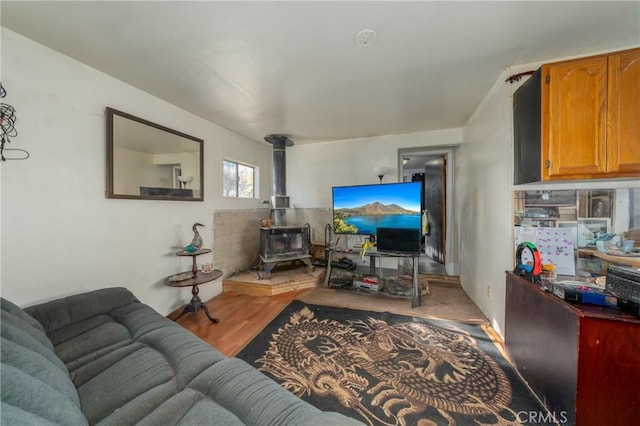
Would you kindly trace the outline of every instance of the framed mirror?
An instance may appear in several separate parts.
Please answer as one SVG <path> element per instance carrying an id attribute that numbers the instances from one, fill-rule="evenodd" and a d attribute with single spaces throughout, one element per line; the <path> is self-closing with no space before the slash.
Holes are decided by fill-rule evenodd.
<path id="1" fill-rule="evenodd" d="M 142 199 L 188 201 L 203 201 L 203 140 L 129 114 L 107 107 L 106 111 L 107 149 L 107 198 Z"/>

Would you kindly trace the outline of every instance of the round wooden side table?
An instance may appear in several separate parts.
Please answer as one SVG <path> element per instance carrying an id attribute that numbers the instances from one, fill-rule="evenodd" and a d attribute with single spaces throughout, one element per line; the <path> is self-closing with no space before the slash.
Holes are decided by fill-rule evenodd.
<path id="1" fill-rule="evenodd" d="M 185 250 L 183 250 L 176 252 L 177 257 L 178 256 L 191 256 L 193 261 L 192 268 L 193 277 L 197 275 L 198 269 L 196 261 L 196 257 L 200 255 L 210 253 L 212 249 L 199 249 L 194 252 L 190 252 Z"/>
<path id="2" fill-rule="evenodd" d="M 183 250 L 176 253 L 179 256 L 192 256 L 193 260 L 192 270 L 172 275 L 163 280 L 165 285 L 173 287 L 192 287 L 192 298 L 189 304 L 185 305 L 183 310 L 176 319 L 178 319 L 188 312 L 196 313 L 202 309 L 207 317 L 211 322 L 218 323 L 218 319 L 211 317 L 207 307 L 202 301 L 199 296 L 199 285 L 216 280 L 222 276 L 222 271 L 218 270 L 213 270 L 207 274 L 197 269 L 196 258 L 199 255 L 211 252 L 211 249 L 200 249 L 192 253 Z"/>

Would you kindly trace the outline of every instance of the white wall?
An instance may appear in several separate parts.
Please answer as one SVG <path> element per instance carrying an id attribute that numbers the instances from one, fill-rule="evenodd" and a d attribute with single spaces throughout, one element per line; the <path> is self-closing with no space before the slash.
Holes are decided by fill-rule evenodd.
<path id="1" fill-rule="evenodd" d="M 459 232 L 460 275 L 464 289 L 477 304 L 498 332 L 502 333 L 504 329 L 505 270 L 512 269 L 512 184 L 513 168 L 511 110 L 510 98 L 511 88 L 502 75 L 463 129 L 464 142 L 457 152 L 455 164 L 456 185 L 455 198 L 456 208 L 454 220 Z"/>
<path id="2" fill-rule="evenodd" d="M 2 82 L 9 95 L 3 100 L 16 108 L 19 135 L 14 140 L 15 145 L 29 150 L 31 156 L 28 160 L 2 163 L 1 295 L 20 305 L 26 305 L 88 290 L 115 285 L 128 287 L 144 302 L 166 315 L 190 299 L 190 288 L 172 288 L 162 285 L 166 276 L 190 268 L 190 258 L 179 258 L 174 255 L 176 248 L 188 244 L 192 238 L 191 225 L 198 221 L 208 226 L 201 231 L 205 246 L 211 247 L 213 240 L 213 211 L 218 210 L 262 208 L 259 200 L 222 198 L 222 158 L 231 158 L 255 165 L 265 172 L 270 169 L 271 147 L 265 143 L 251 141 L 163 101 L 98 71 L 3 28 L 2 33 Z M 105 199 L 105 106 L 113 107 L 205 140 L 205 189 L 204 202 Z M 222 290 L 219 281 L 201 286 L 201 297 L 205 301 Z M 270 179 L 268 175 L 261 180 L 259 193 L 269 194 Z M 212 255 L 204 255 L 198 260 L 216 263 Z"/>
<path id="3" fill-rule="evenodd" d="M 374 169 L 381 166 L 389 168 L 390 172 L 382 178 L 385 183 L 400 181 L 398 174 L 398 150 L 402 148 L 453 146 L 460 144 L 462 140 L 462 129 L 455 128 L 434 131 L 337 141 L 324 143 L 295 145 L 287 150 L 287 192 L 291 199 L 291 205 L 295 207 L 316 208 L 330 208 L 332 201 L 332 186 L 368 184 L 380 182 Z"/>

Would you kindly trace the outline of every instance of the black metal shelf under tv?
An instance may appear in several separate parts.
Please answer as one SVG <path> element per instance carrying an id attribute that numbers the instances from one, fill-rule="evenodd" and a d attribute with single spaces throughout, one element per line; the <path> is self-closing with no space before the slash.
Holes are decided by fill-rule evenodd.
<path id="1" fill-rule="evenodd" d="M 345 286 L 344 289 L 354 291 L 395 298 L 411 298 L 411 308 L 421 306 L 421 298 L 422 292 L 420 288 L 418 276 L 418 271 L 419 253 L 387 252 L 379 252 L 374 249 L 365 251 L 365 255 L 369 257 L 371 263 L 368 267 L 356 264 L 354 269 L 348 270 L 342 269 L 340 273 L 348 280 L 352 281 L 360 276 L 374 276 L 378 277 L 383 285 L 382 291 L 369 291 L 361 288 L 357 289 L 352 286 Z M 391 281 L 392 273 L 385 274 L 385 271 L 393 271 L 392 269 L 380 267 L 382 262 L 378 262 L 380 266 L 376 267 L 376 259 L 380 259 L 386 257 L 410 259 L 412 271 L 411 278 L 411 294 L 396 294 L 385 292 L 384 285 L 388 284 L 385 279 Z M 327 268 L 325 273 L 324 288 L 330 288 L 332 276 L 338 268 L 332 267 L 332 261 L 334 254 L 338 253 L 361 256 L 361 252 L 356 250 L 345 251 L 332 246 L 327 249 Z M 404 279 L 396 274 L 395 280 Z"/>

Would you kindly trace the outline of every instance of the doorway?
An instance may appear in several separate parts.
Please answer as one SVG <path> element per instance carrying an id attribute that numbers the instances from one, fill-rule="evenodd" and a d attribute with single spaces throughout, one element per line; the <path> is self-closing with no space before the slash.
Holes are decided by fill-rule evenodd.
<path id="1" fill-rule="evenodd" d="M 400 149 L 398 157 L 400 180 L 405 181 L 421 181 L 423 185 L 423 198 L 422 209 L 428 225 L 424 226 L 425 233 L 423 242 L 424 252 L 423 258 L 427 259 L 427 269 L 443 274 L 455 275 L 454 260 L 450 254 L 450 248 L 452 239 L 451 220 L 451 206 L 453 183 L 453 148 L 447 147 L 437 148 Z"/>

